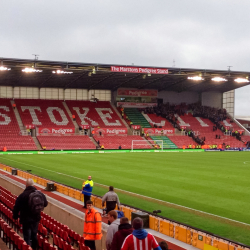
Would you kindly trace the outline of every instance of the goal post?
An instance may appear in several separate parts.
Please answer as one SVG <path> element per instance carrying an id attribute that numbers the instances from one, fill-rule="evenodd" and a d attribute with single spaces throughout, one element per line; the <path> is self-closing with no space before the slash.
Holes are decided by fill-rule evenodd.
<path id="1" fill-rule="evenodd" d="M 135 149 L 155 149 L 164 151 L 163 150 L 163 140 L 132 140 L 131 151 L 133 151 Z M 157 147 L 159 148 L 155 148 L 155 144 Z"/>

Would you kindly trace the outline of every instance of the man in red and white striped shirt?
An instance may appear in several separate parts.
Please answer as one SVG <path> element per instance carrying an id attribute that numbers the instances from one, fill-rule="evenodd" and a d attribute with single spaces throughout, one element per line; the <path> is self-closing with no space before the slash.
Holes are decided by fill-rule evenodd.
<path id="1" fill-rule="evenodd" d="M 144 229 L 143 228 L 143 220 L 140 218 L 138 217 L 133 220 L 132 225 L 134 229 L 134 230 L 131 234 L 126 237 L 121 248 L 121 250 L 150 250 L 152 249 L 157 250 L 161 250 L 160 246 L 158 244 L 153 235 L 149 233 Z"/>

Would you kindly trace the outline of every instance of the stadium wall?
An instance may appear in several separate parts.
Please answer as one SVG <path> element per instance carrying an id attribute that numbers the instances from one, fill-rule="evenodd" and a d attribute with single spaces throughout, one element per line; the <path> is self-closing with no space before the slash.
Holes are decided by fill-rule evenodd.
<path id="1" fill-rule="evenodd" d="M 5 98 L 28 99 L 39 99 L 62 100 L 89 100 L 94 97 L 99 99 L 101 101 L 111 101 L 111 90 L 97 90 L 77 89 L 73 89 L 51 88 L 39 88 L 41 89 L 34 87 L 18 87 L 0 86 L 0 98 Z"/>
<path id="2" fill-rule="evenodd" d="M 172 104 L 176 104 L 185 103 L 189 104 L 194 103 L 199 101 L 199 93 L 195 92 L 188 92 L 190 91 L 183 92 L 177 93 L 179 92 L 169 91 L 162 91 L 158 93 L 158 98 L 162 98 L 164 103 L 168 102 Z"/>
<path id="3" fill-rule="evenodd" d="M 201 98 L 202 104 L 203 106 L 207 106 L 217 108 L 222 108 L 222 102 L 223 94 L 219 92 L 204 92 L 201 94 Z"/>

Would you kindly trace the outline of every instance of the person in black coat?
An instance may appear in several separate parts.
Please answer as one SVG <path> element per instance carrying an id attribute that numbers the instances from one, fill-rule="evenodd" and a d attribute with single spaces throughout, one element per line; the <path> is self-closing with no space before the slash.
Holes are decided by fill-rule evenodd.
<path id="1" fill-rule="evenodd" d="M 13 219 L 17 220 L 19 216 L 20 220 L 21 225 L 22 223 L 23 229 L 23 235 L 25 242 L 35 250 L 36 248 L 37 250 L 37 234 L 39 221 L 41 220 L 41 215 L 32 213 L 31 209 L 29 206 L 29 195 L 37 190 L 34 186 L 34 183 L 32 179 L 27 179 L 26 184 L 26 188 L 17 198 L 14 206 L 13 213 Z M 44 202 L 44 206 L 45 208 L 48 204 L 47 199 L 43 193 L 41 193 L 42 198 L 43 196 Z"/>

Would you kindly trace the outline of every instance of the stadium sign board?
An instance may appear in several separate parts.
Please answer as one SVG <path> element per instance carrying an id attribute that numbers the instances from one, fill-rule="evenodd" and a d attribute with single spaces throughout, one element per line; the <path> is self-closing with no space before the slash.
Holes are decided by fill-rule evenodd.
<path id="1" fill-rule="evenodd" d="M 163 133 L 164 135 L 169 134 L 174 134 L 174 129 L 164 128 L 144 128 L 144 132 L 145 134 L 154 135 L 152 134 L 161 135 Z"/>
<path id="2" fill-rule="evenodd" d="M 108 134 L 112 135 L 123 134 L 127 134 L 127 128 L 100 128 L 92 130 L 92 134 L 96 134 L 100 134 L 101 131 L 101 134 Z M 94 130 L 94 133 L 93 132 Z"/>
<path id="3" fill-rule="evenodd" d="M 168 69 L 164 68 L 157 68 L 139 67 L 121 66 L 111 66 L 111 71 L 114 72 L 134 73 L 149 74 L 168 74 Z"/>
<path id="4" fill-rule="evenodd" d="M 38 133 L 41 134 L 60 134 L 62 135 L 66 134 L 70 134 L 75 133 L 75 128 L 43 128 L 39 127 L 38 129 Z"/>
<path id="5" fill-rule="evenodd" d="M 143 97 L 157 97 L 158 95 L 158 90 L 149 90 L 145 89 L 141 90 L 137 89 L 125 89 L 119 88 L 117 91 L 117 95 L 120 96 L 126 96 Z"/>
<path id="6" fill-rule="evenodd" d="M 117 107 L 121 106 L 127 108 L 125 107 L 132 108 L 140 108 L 153 107 L 157 107 L 157 103 L 143 103 L 127 102 L 117 102 Z"/>

